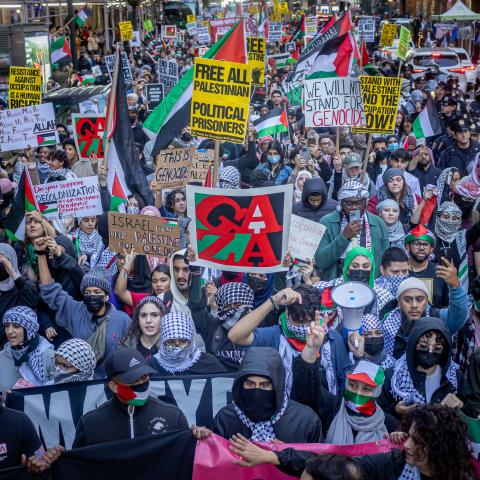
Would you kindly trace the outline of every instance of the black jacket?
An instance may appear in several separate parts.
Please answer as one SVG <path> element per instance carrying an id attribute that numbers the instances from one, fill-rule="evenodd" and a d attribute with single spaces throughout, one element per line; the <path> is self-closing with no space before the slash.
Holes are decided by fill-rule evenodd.
<path id="1" fill-rule="evenodd" d="M 455 167 L 460 170 L 462 176 L 467 175 L 467 165 L 474 160 L 476 155 L 480 152 L 480 144 L 471 140 L 470 145 L 467 149 L 460 149 L 456 143 L 446 149 L 441 153 L 438 164 L 438 168 L 442 170 L 449 167 Z"/>
<path id="2" fill-rule="evenodd" d="M 135 407 L 122 403 L 116 395 L 96 409 L 87 413 L 81 417 L 77 425 L 73 448 L 77 448 L 96 444 L 137 437 L 150 434 L 155 435 L 178 429 L 189 429 L 188 423 L 185 416 L 179 408 L 155 398 L 151 397 L 143 407 Z"/>
<path id="3" fill-rule="evenodd" d="M 334 211 L 338 203 L 334 200 L 328 200 L 328 193 L 326 185 L 322 178 L 316 177 L 306 180 L 303 189 L 301 202 L 298 202 L 293 206 L 292 213 L 301 217 L 315 222 L 319 222 L 323 216 Z M 313 208 L 308 202 L 308 195 L 313 193 L 318 193 L 322 195 L 322 200 L 320 204 L 317 208 Z"/>
<path id="4" fill-rule="evenodd" d="M 285 388 L 285 371 L 278 351 L 269 347 L 252 347 L 247 352 L 242 362 L 232 388 L 232 395 L 234 402 L 238 404 L 241 393 L 243 380 L 246 376 L 255 375 L 270 378 L 276 395 L 276 413 L 282 408 Z M 320 421 L 317 415 L 308 407 L 289 399 L 286 410 L 281 417 L 273 426 L 277 439 L 287 443 L 309 443 L 322 441 L 322 430 Z M 249 439 L 252 432 L 244 425 L 236 413 L 234 406 L 230 404 L 222 408 L 214 418 L 213 431 L 225 438 L 230 438 L 233 434 L 240 433 Z"/>

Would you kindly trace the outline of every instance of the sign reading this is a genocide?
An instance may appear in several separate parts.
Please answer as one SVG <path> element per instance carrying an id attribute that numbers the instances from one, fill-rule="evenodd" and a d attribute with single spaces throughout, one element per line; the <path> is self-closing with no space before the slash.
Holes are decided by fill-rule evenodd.
<path id="1" fill-rule="evenodd" d="M 118 253 L 124 253 L 125 250 L 129 252 L 133 249 L 136 254 L 147 255 L 168 259 L 180 248 L 180 237 L 179 226 L 171 222 L 170 219 L 156 217 L 145 215 L 127 214 L 115 212 L 108 212 L 109 239 L 109 248 Z"/>
<path id="2" fill-rule="evenodd" d="M 259 37 L 247 37 L 248 62 L 252 68 L 252 85 L 263 86 L 264 84 L 265 61 L 266 59 L 266 39 Z"/>
<path id="3" fill-rule="evenodd" d="M 319 127 L 352 126 L 360 126 L 365 125 L 363 102 L 359 78 L 343 77 L 338 78 L 329 78 L 305 80 L 304 85 L 304 100 L 305 126 L 314 128 Z"/>
<path id="4" fill-rule="evenodd" d="M 192 135 L 237 143 L 243 143 L 246 134 L 250 99 L 251 79 L 251 66 L 243 64 L 200 58 L 195 61 L 190 127 Z"/>
<path id="5" fill-rule="evenodd" d="M 366 125 L 362 127 L 354 127 L 353 133 L 366 133 L 393 134 L 397 115 L 402 83 L 402 79 L 393 77 L 360 76 L 361 88 L 365 112 Z"/>
<path id="6" fill-rule="evenodd" d="M 174 149 L 168 149 L 160 151 L 156 159 L 156 166 L 155 179 L 157 183 L 157 189 L 162 190 L 165 188 L 172 188 L 181 187 L 187 184 L 189 180 L 189 172 L 194 154 L 195 148 L 176 148 Z"/>
<path id="7" fill-rule="evenodd" d="M 11 66 L 9 70 L 9 109 L 13 109 L 21 107 L 40 104 L 42 100 L 42 84 L 41 73 L 38 68 L 21 67 Z"/>

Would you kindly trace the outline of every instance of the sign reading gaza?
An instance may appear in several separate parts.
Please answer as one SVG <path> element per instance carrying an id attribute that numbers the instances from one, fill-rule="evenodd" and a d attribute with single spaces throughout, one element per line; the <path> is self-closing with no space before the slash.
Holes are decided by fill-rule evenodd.
<path id="1" fill-rule="evenodd" d="M 258 189 L 235 190 L 208 188 L 187 185 L 187 209 L 190 216 L 196 220 L 190 223 L 190 240 L 198 256 L 198 260 L 192 264 L 224 270 L 247 272 L 261 272 L 266 273 L 286 270 L 281 263 L 287 249 L 292 201 L 292 184 Z"/>
<path id="2" fill-rule="evenodd" d="M 243 144 L 246 134 L 250 99 L 251 77 L 251 66 L 237 63 L 198 58 L 195 63 L 192 100 L 191 105 L 191 135 Z"/>

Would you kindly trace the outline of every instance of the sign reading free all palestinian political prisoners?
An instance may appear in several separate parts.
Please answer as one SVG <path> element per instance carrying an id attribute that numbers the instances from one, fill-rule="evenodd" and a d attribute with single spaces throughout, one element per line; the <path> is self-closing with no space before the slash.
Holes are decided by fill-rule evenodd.
<path id="1" fill-rule="evenodd" d="M 40 69 L 35 68 L 10 66 L 9 73 L 9 88 L 8 92 L 9 108 L 13 109 L 25 106 L 36 105 L 40 104 L 42 99 L 42 81 Z"/>
<path id="2" fill-rule="evenodd" d="M 47 145 L 55 145 L 59 143 L 58 135 L 56 130 L 55 115 L 52 103 L 43 103 L 45 104 L 35 105 L 8 110 L 0 110 L 0 151 L 3 152 Z"/>
<path id="3" fill-rule="evenodd" d="M 306 127 L 360 126 L 365 125 L 364 110 L 359 78 L 345 77 L 339 77 L 337 78 L 325 78 L 306 80 L 304 82 L 304 102 L 305 124 Z"/>
<path id="4" fill-rule="evenodd" d="M 234 190 L 200 187 L 188 185 L 186 189 L 187 193 L 187 207 L 188 215 L 195 220 L 190 223 L 190 241 L 198 255 L 197 265 L 232 271 L 267 273 L 286 270 L 280 263 L 287 250 L 292 202 L 292 184 L 258 189 Z"/>
<path id="5" fill-rule="evenodd" d="M 79 419 L 82 415 L 96 408 L 107 401 L 106 392 L 104 381 L 98 380 L 94 381 L 61 384 L 56 386 L 37 387 L 14 390 L 7 397 L 8 407 L 24 412 L 33 423 L 47 448 L 59 445 L 63 441 L 63 445 L 69 450 L 72 446 L 75 435 L 75 429 Z M 230 402 L 231 392 L 234 376 L 226 374 L 196 376 L 154 377 L 150 378 L 150 395 L 171 404 L 178 406 L 186 416 L 189 425 L 195 424 L 212 428 L 213 418 L 219 410 Z"/>
<path id="6" fill-rule="evenodd" d="M 103 140 L 105 128 L 105 115 L 93 115 L 95 114 L 84 115 L 72 114 L 72 118 L 74 138 L 78 154 L 81 160 L 88 160 L 93 153 L 97 156 L 98 159 L 103 159 Z"/>
<path id="7" fill-rule="evenodd" d="M 160 258 L 169 259 L 173 253 L 180 249 L 180 235 L 179 226 L 172 219 L 162 218 L 146 215 L 127 214 L 114 212 L 108 212 L 109 239 L 109 248 L 118 253 L 122 253 L 133 250 L 137 254 L 154 256 Z"/>
<path id="8" fill-rule="evenodd" d="M 190 126 L 192 135 L 237 143 L 243 143 L 246 135 L 250 100 L 251 78 L 251 66 L 238 63 L 199 58 L 197 58 L 194 68 L 193 93 L 192 93 Z"/>
<path id="9" fill-rule="evenodd" d="M 353 133 L 366 133 L 393 134 L 397 115 L 402 83 L 402 78 L 388 77 L 360 76 L 361 88 L 364 104 L 366 125 L 362 127 L 355 127 L 352 129 Z"/>
<path id="10" fill-rule="evenodd" d="M 49 219 L 61 219 L 65 217 L 71 217 L 82 218 L 88 216 L 102 215 L 103 211 L 101 203 L 100 190 L 97 176 L 92 176 L 70 180 L 41 184 L 32 186 L 34 194 L 42 215 Z"/>

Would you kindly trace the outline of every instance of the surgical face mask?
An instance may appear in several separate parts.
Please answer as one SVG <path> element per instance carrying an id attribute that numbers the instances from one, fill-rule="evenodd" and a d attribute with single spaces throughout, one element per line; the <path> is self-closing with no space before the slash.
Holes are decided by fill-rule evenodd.
<path id="1" fill-rule="evenodd" d="M 391 152 L 397 149 L 398 149 L 399 146 L 398 143 L 391 143 L 389 144 L 388 144 L 387 148 L 389 152 Z"/>
<path id="2" fill-rule="evenodd" d="M 258 277 L 253 277 L 249 275 L 248 278 L 247 282 L 248 286 L 253 290 L 254 295 L 262 295 L 266 291 L 268 280 L 265 279 L 265 280 Z"/>
<path id="3" fill-rule="evenodd" d="M 383 336 L 381 337 L 369 337 L 365 338 L 364 349 L 367 354 L 374 357 L 382 352 L 384 348 L 384 338 Z"/>
<path id="4" fill-rule="evenodd" d="M 275 391 L 273 390 L 265 390 L 257 388 L 250 389 L 242 388 L 241 395 L 240 407 L 245 414 L 251 421 L 255 423 L 269 420 L 274 415 L 276 406 Z"/>
<path id="5" fill-rule="evenodd" d="M 355 269 L 350 269 L 348 272 L 349 277 L 350 281 L 355 281 L 367 284 L 369 283 L 371 272 L 367 270 Z"/>
<path id="6" fill-rule="evenodd" d="M 268 155 L 267 158 L 269 163 L 272 164 L 278 164 L 280 161 L 280 155 Z"/>
<path id="7" fill-rule="evenodd" d="M 85 295 L 83 299 L 83 301 L 87 308 L 89 312 L 94 314 L 103 308 L 105 304 L 105 297 L 102 295 Z"/>
<path id="8" fill-rule="evenodd" d="M 139 384 L 131 386 L 124 385 L 122 384 L 118 384 L 118 388 L 117 395 L 120 400 L 125 403 L 132 406 L 143 406 L 147 403 L 149 396 L 149 381 Z"/>
<path id="9" fill-rule="evenodd" d="M 127 205 L 127 209 L 126 207 L 127 213 L 134 214 L 139 214 L 140 212 L 140 211 L 139 207 Z"/>
<path id="10" fill-rule="evenodd" d="M 439 364 L 441 359 L 442 353 L 437 353 L 420 350 L 417 350 L 415 353 L 416 359 L 419 366 L 425 369 L 428 369 L 434 366 Z"/>

